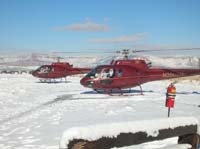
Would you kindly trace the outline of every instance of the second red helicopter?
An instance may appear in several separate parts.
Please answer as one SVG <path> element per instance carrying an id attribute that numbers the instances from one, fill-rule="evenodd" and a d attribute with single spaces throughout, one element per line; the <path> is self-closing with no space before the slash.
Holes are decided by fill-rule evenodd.
<path id="1" fill-rule="evenodd" d="M 33 71 L 32 70 L 32 75 L 35 77 L 39 78 L 41 82 L 55 82 L 55 79 L 60 79 L 65 78 L 66 80 L 66 77 L 72 75 L 88 73 L 90 70 L 91 72 L 91 68 L 74 68 L 73 66 L 66 62 L 56 62 L 49 65 L 44 65 Z"/>

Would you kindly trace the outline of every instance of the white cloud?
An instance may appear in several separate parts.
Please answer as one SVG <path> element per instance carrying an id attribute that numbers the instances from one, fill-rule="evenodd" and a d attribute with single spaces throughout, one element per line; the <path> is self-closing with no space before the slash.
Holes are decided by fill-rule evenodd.
<path id="1" fill-rule="evenodd" d="M 127 36 L 116 37 L 110 38 L 100 38 L 88 40 L 91 42 L 96 43 L 122 43 L 129 42 L 133 42 L 147 38 L 148 34 L 149 33 L 143 32 L 145 33 L 138 33 L 133 35 Z"/>
<path id="2" fill-rule="evenodd" d="M 98 24 L 93 22 L 87 21 L 86 23 L 74 24 L 69 25 L 61 27 L 56 27 L 55 30 L 58 31 L 72 30 L 73 31 L 88 31 L 95 32 L 99 31 L 103 32 L 111 30 L 110 29 L 110 27 L 104 24 Z"/>

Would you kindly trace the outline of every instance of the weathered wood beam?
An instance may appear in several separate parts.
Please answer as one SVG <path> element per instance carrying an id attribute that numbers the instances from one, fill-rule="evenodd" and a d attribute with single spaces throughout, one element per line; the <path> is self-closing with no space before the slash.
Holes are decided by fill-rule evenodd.
<path id="1" fill-rule="evenodd" d="M 197 132 L 197 125 L 188 125 L 190 126 L 185 126 L 177 127 L 173 129 L 161 129 L 157 131 L 159 132 L 155 132 L 155 136 L 147 136 L 149 135 L 145 132 L 127 133 L 121 133 L 116 137 L 111 138 L 107 137 L 103 137 L 97 140 L 93 141 L 86 140 L 80 139 L 75 139 L 69 142 L 68 147 L 68 149 L 109 149 L 115 147 L 121 147 L 126 146 L 135 145 L 147 142 L 158 140 L 160 140 L 173 137 L 180 136 L 179 139 L 178 143 L 185 143 L 190 144 L 192 145 L 192 149 L 196 149 L 197 143 L 198 145 Z"/>

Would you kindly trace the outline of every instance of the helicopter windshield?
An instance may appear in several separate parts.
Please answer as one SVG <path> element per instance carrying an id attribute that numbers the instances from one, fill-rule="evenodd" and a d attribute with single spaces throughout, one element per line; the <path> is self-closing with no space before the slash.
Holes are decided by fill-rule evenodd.
<path id="1" fill-rule="evenodd" d="M 43 66 L 37 69 L 38 73 L 47 73 L 51 71 L 51 68 L 48 66 Z"/>
<path id="2" fill-rule="evenodd" d="M 86 77 L 93 78 L 98 78 L 101 70 L 101 66 L 99 66 L 95 68 L 90 72 L 86 75 Z"/>
<path id="3" fill-rule="evenodd" d="M 101 78 L 113 78 L 114 76 L 115 70 L 112 68 L 106 68 L 102 70 L 101 74 Z"/>

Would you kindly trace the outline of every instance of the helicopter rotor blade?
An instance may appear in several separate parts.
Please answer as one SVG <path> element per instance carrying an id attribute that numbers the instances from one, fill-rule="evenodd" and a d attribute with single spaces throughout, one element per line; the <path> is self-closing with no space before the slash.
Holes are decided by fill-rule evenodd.
<path id="1" fill-rule="evenodd" d="M 162 49 L 148 50 L 132 50 L 132 53 L 147 52 L 152 52 L 156 51 L 160 52 L 173 51 L 187 51 L 200 50 L 200 48 L 180 48 L 178 49 L 164 49 L 160 50 Z"/>
<path id="2" fill-rule="evenodd" d="M 53 51 L 49 54 L 43 54 L 46 55 L 49 57 L 54 58 L 63 57 L 65 56 L 59 56 L 63 54 L 68 54 L 68 56 L 73 56 L 79 54 L 77 55 L 83 54 L 87 54 L 85 55 L 92 54 L 92 55 L 96 54 L 94 55 L 98 54 L 96 55 L 103 54 L 115 54 L 113 53 L 120 54 L 128 54 L 126 55 L 133 53 L 143 53 L 158 52 L 175 51 L 188 51 L 199 50 L 200 52 L 200 48 L 181 48 L 175 49 L 177 48 L 167 49 L 153 49 L 145 50 L 147 49 L 142 50 L 144 49 L 139 50 L 131 49 L 132 48 L 128 49 L 122 49 L 121 47 L 121 51 L 119 48 L 107 48 L 97 49 L 99 48 L 95 49 L 96 48 L 92 49 L 82 49 L 78 51 L 72 50 L 74 51 Z"/>

